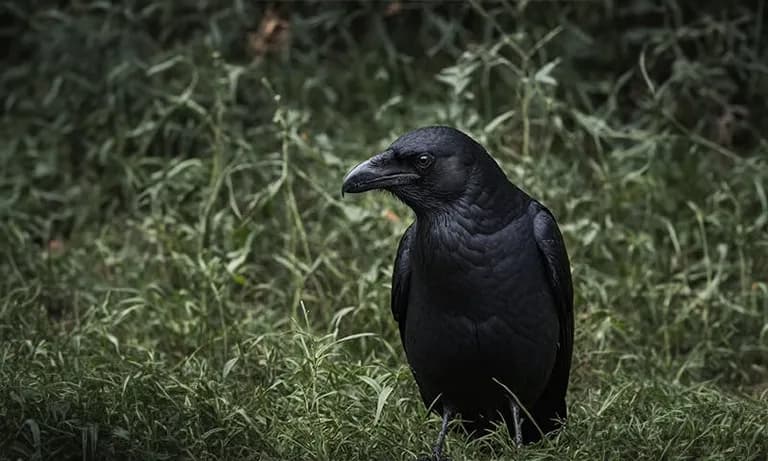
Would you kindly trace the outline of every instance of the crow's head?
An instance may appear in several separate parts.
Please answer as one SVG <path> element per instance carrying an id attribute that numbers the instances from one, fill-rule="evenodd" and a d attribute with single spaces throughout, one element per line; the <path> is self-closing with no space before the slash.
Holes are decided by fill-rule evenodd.
<path id="1" fill-rule="evenodd" d="M 401 136 L 387 149 L 353 168 L 344 179 L 341 193 L 356 193 L 376 189 L 388 190 L 416 211 L 442 207 L 463 195 L 478 165 L 489 161 L 496 165 L 482 146 L 464 133 L 453 128 L 441 126 L 435 126 L 417 129 Z"/>

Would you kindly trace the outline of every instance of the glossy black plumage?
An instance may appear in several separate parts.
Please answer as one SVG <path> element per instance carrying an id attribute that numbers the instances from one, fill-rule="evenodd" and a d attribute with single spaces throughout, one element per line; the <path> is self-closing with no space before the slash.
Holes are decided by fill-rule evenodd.
<path id="1" fill-rule="evenodd" d="M 573 297 L 568 257 L 558 226 L 550 211 L 512 184 L 484 148 L 460 131 L 446 127 L 427 127 L 403 135 L 384 152 L 353 169 L 344 180 L 343 192 L 358 192 L 376 188 L 389 190 L 413 209 L 417 218 L 402 237 L 395 260 L 392 284 L 391 309 L 398 324 L 405 352 L 425 404 L 440 414 L 460 415 L 468 431 L 479 431 L 504 418 L 512 433 L 510 391 L 523 407 L 522 440 L 530 443 L 560 426 L 558 421 L 566 417 L 565 397 L 570 369 L 573 338 Z M 436 452 L 438 456 L 442 447 L 442 438 Z"/>

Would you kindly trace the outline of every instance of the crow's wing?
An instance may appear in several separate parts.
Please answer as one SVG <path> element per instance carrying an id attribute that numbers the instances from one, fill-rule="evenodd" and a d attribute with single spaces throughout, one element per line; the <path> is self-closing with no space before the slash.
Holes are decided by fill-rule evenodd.
<path id="1" fill-rule="evenodd" d="M 391 309 L 394 318 L 398 323 L 401 339 L 404 349 L 405 347 L 405 328 L 410 286 L 411 272 L 410 253 L 413 240 L 414 226 L 412 223 L 404 234 L 400 241 L 394 263 L 391 292 Z"/>
<path id="2" fill-rule="evenodd" d="M 553 215 L 543 205 L 537 204 L 538 211 L 535 215 L 533 221 L 534 234 L 537 245 L 544 258 L 550 284 L 558 306 L 558 314 L 560 326 L 558 351 L 555 365 L 550 376 L 550 380 L 543 394 L 533 408 L 533 415 L 544 433 L 554 429 L 560 425 L 553 423 L 552 418 L 566 418 L 565 394 L 567 390 L 572 357 L 574 325 L 573 306 L 573 291 L 569 260 L 563 239 Z"/>

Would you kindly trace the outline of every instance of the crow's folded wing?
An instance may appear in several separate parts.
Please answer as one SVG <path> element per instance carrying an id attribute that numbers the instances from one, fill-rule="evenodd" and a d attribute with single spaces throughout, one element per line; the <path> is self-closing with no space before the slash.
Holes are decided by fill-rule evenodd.
<path id="1" fill-rule="evenodd" d="M 405 331 L 406 319 L 410 286 L 411 272 L 410 254 L 413 240 L 414 225 L 412 224 L 406 231 L 400 241 L 394 263 L 393 272 L 391 294 L 391 308 L 393 316 L 398 323 L 401 339 L 404 349 L 405 347 Z"/>
<path id="2" fill-rule="evenodd" d="M 535 240 L 544 260 L 551 288 L 557 303 L 560 327 L 559 338 L 559 346 L 555 365 L 550 376 L 549 383 L 537 406 L 541 408 L 542 416 L 551 417 L 555 414 L 560 418 L 566 418 L 566 411 L 564 398 L 567 390 L 570 371 L 573 346 L 574 323 L 573 302 L 573 291 L 569 259 L 561 233 L 553 216 L 545 207 L 538 205 L 538 212 L 534 215 L 533 223 Z"/>

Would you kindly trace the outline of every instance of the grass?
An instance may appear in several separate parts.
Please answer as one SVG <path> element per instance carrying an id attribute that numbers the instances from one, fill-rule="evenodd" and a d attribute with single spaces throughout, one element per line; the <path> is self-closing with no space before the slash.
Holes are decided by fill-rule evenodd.
<path id="1" fill-rule="evenodd" d="M 345 170 L 413 127 L 443 122 L 467 130 L 488 146 L 513 181 L 546 203 L 558 216 L 572 257 L 576 299 L 576 339 L 567 430 L 537 445 L 516 449 L 502 429 L 477 442 L 449 434 L 448 450 L 453 459 L 768 459 L 768 118 L 768 58 L 763 0 L 725 7 L 715 1 L 692 8 L 672 0 L 631 2 L 457 3 L 448 5 L 397 3 L 280 3 L 272 9 L 238 2 L 63 2 L 34 6 L 11 2 L 2 5 L 0 39 L 9 45 L 0 74 L 3 108 L 0 153 L 0 459 L 243 459 L 266 460 L 412 459 L 429 452 L 440 423 L 421 404 L 388 309 L 391 265 L 398 239 L 412 218 L 407 209 L 383 193 L 340 200 L 339 187 Z"/>

